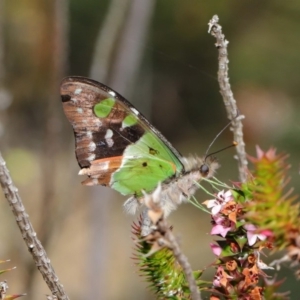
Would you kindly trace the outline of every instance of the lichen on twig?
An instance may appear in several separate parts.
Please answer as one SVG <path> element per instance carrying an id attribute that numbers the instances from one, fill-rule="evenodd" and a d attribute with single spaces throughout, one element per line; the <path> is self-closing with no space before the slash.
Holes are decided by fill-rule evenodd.
<path id="1" fill-rule="evenodd" d="M 244 117 L 239 111 L 230 86 L 229 80 L 228 69 L 229 71 L 228 63 L 229 63 L 227 47 L 229 42 L 225 38 L 224 34 L 222 32 L 222 27 L 218 24 L 219 20 L 218 16 L 214 15 L 212 19 L 208 22 L 209 27 L 208 31 L 212 36 L 216 38 L 215 46 L 217 47 L 219 53 L 218 62 L 218 79 L 220 88 L 220 92 L 223 98 L 228 118 L 231 120 L 232 124 L 231 130 L 233 131 L 234 139 L 237 143 L 236 149 L 237 153 L 236 157 L 238 161 L 239 165 L 239 174 L 241 182 L 245 182 L 247 178 L 247 167 L 248 163 L 246 158 L 245 145 L 243 138 L 243 128 L 242 121 Z"/>
<path id="2" fill-rule="evenodd" d="M 16 220 L 17 224 L 25 243 L 35 262 L 38 269 L 42 275 L 46 283 L 54 296 L 56 296 L 58 300 L 67 300 L 69 299 L 52 266 L 44 248 L 38 238 L 29 218 L 17 189 L 14 185 L 12 179 L 6 166 L 6 164 L 0 152 L 0 183 L 3 190 L 5 196 L 11 208 Z"/>

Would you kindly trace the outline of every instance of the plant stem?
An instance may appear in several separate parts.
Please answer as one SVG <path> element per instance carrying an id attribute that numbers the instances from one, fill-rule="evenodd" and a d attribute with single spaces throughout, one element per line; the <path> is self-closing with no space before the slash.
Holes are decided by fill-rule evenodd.
<path id="1" fill-rule="evenodd" d="M 233 95 L 229 81 L 228 70 L 229 70 L 228 63 L 229 63 L 227 47 L 229 42 L 225 38 L 224 34 L 222 32 L 222 27 L 218 24 L 219 20 L 218 16 L 215 14 L 208 24 L 209 28 L 208 32 L 214 37 L 216 38 L 216 46 L 218 50 L 219 54 L 218 61 L 219 59 L 218 79 L 220 88 L 220 92 L 223 98 L 228 117 L 231 120 L 232 124 L 231 130 L 233 131 L 234 139 L 237 143 L 236 149 L 237 153 L 237 159 L 239 163 L 239 174 L 241 182 L 245 182 L 247 178 L 247 168 L 248 162 L 246 156 L 245 148 L 245 144 L 243 138 L 243 130 L 242 120 L 246 117 L 240 114 Z"/>
<path id="2" fill-rule="evenodd" d="M 0 182 L 5 196 L 10 206 L 15 217 L 16 221 L 26 245 L 34 260 L 38 269 L 42 275 L 52 294 L 52 299 L 65 300 L 69 299 L 52 266 L 44 248 L 41 243 L 38 239 L 24 206 L 21 198 L 18 193 L 18 189 L 14 185 L 10 176 L 9 171 L 6 166 L 6 164 L 0 152 Z"/>

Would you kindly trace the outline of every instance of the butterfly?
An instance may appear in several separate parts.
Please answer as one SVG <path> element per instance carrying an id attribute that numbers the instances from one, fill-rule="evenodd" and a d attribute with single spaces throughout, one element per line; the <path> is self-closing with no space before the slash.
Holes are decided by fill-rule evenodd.
<path id="1" fill-rule="evenodd" d="M 153 193 L 160 185 L 161 189 L 160 197 L 162 206 L 166 215 L 181 203 L 186 201 L 194 194 L 198 187 L 198 183 L 201 179 L 212 177 L 219 165 L 214 158 L 205 159 L 195 156 L 183 157 L 171 144 L 134 106 L 119 94 L 105 85 L 88 78 L 76 76 L 64 78 L 60 89 L 64 113 L 72 125 L 75 137 L 75 151 L 77 160 L 80 167 L 79 175 L 85 175 L 89 176 L 82 183 L 89 186 L 98 185 L 107 186 L 130 198 L 124 204 L 127 211 L 134 213 L 139 206 L 143 202 L 145 193 Z"/>

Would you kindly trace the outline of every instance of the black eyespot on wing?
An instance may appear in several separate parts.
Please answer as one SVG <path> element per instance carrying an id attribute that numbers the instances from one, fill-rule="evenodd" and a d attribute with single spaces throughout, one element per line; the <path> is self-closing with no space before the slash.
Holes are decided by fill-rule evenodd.
<path id="1" fill-rule="evenodd" d="M 144 167 L 148 166 L 147 165 L 147 162 L 143 162 L 142 165 Z"/>
<path id="2" fill-rule="evenodd" d="M 202 166 L 201 164 L 200 171 L 201 175 L 204 177 L 206 177 L 207 176 L 209 172 L 209 168 L 207 164 L 203 164 Z"/>
<path id="3" fill-rule="evenodd" d="M 157 155 L 160 153 L 158 151 L 150 147 L 149 148 L 149 154 L 153 155 Z"/>
<path id="4" fill-rule="evenodd" d="M 61 95 L 62 102 L 67 102 L 71 100 L 71 96 L 66 94 L 65 95 Z"/>

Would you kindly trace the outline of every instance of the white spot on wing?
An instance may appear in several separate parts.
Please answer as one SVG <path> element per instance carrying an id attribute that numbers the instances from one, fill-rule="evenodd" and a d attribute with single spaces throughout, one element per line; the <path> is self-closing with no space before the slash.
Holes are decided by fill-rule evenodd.
<path id="1" fill-rule="evenodd" d="M 83 109 L 79 107 L 78 106 L 77 111 L 80 115 L 81 114 L 83 113 Z"/>
<path id="2" fill-rule="evenodd" d="M 77 88 L 74 92 L 75 95 L 77 95 L 81 93 L 82 91 L 82 89 L 81 88 Z"/>
<path id="3" fill-rule="evenodd" d="M 96 155 L 94 154 L 90 154 L 88 158 L 87 156 L 87 160 L 89 161 L 93 161 L 95 159 Z"/>
<path id="4" fill-rule="evenodd" d="M 89 170 L 89 168 L 85 168 L 81 169 L 78 173 L 78 175 L 84 175 L 88 174 Z"/>
<path id="5" fill-rule="evenodd" d="M 88 138 L 92 138 L 92 132 L 91 131 L 87 131 L 86 134 Z"/>
<path id="6" fill-rule="evenodd" d="M 114 142 L 112 138 L 113 134 L 113 131 L 111 129 L 107 129 L 105 137 L 105 139 L 109 147 L 112 147 L 114 144 Z"/>
<path id="7" fill-rule="evenodd" d="M 115 144 L 114 143 L 113 139 L 109 138 L 107 139 L 106 140 L 106 141 L 109 147 L 111 147 Z"/>
<path id="8" fill-rule="evenodd" d="M 132 107 L 131 108 L 132 112 L 136 115 L 139 115 L 139 111 Z"/>
<path id="9" fill-rule="evenodd" d="M 72 100 L 75 104 L 77 101 L 77 99 L 75 98 L 71 98 L 71 102 Z"/>
<path id="10" fill-rule="evenodd" d="M 107 92 L 112 96 L 115 97 L 116 95 L 116 93 L 112 91 Z"/>
<path id="11" fill-rule="evenodd" d="M 105 137 L 105 139 L 110 138 L 113 136 L 113 131 L 111 129 L 107 129 Z"/>
<path id="12" fill-rule="evenodd" d="M 94 151 L 96 149 L 96 145 L 93 141 L 91 142 L 90 142 L 89 146 L 89 150 L 92 151 Z"/>
<path id="13" fill-rule="evenodd" d="M 109 168 L 109 161 L 104 161 L 106 162 L 102 162 L 101 165 L 101 170 L 108 170 Z"/>
<path id="14" fill-rule="evenodd" d="M 100 119 L 98 118 L 94 118 L 93 121 L 95 124 L 93 125 L 100 127 L 102 126 L 102 123 Z"/>

